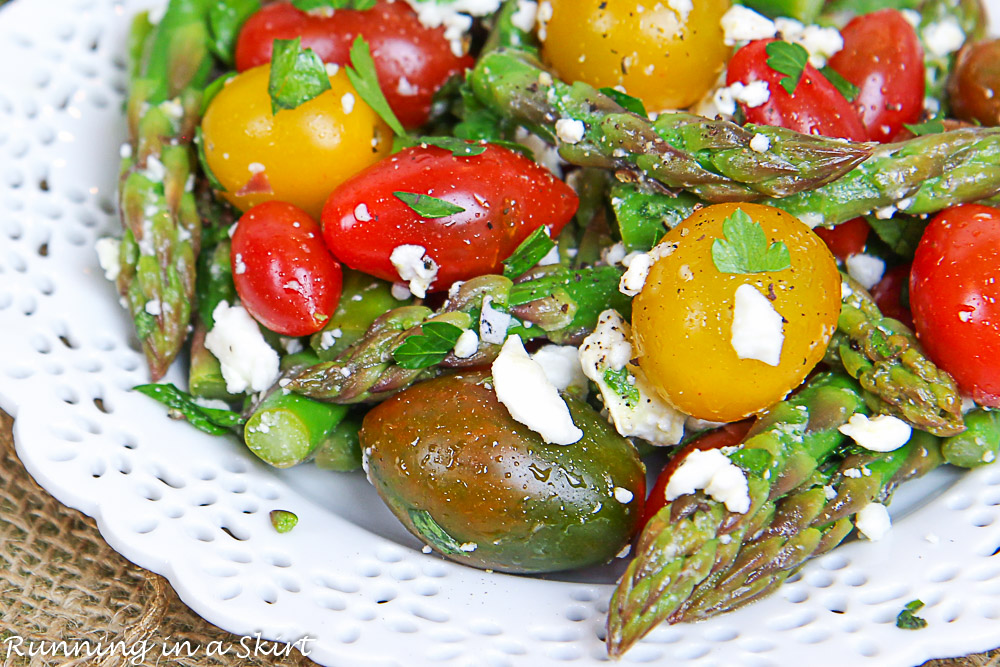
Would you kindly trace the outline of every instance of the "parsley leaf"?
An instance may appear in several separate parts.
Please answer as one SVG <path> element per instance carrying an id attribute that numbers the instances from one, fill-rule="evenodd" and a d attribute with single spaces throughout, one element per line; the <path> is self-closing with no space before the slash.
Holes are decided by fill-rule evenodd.
<path id="1" fill-rule="evenodd" d="M 530 234 L 504 262 L 504 275 L 509 278 L 515 278 L 523 274 L 535 265 L 555 247 L 555 243 L 549 236 L 548 229 L 543 225 Z"/>
<path id="2" fill-rule="evenodd" d="M 134 387 L 134 390 L 156 400 L 170 408 L 171 416 L 178 416 L 188 421 L 191 425 L 200 430 L 211 435 L 220 435 L 228 433 L 245 422 L 244 418 L 237 412 L 212 408 L 207 408 L 197 404 L 191 395 L 179 389 L 174 384 L 146 384 Z"/>
<path id="3" fill-rule="evenodd" d="M 776 71 L 787 76 L 781 79 L 780 84 L 789 95 L 793 95 L 808 62 L 809 55 L 806 49 L 798 44 L 781 41 L 776 41 L 767 44 L 765 50 L 768 56 L 767 65 Z"/>
<path id="4" fill-rule="evenodd" d="M 632 406 L 637 405 L 640 399 L 640 394 L 638 388 L 632 383 L 628 381 L 631 376 L 626 367 L 623 367 L 616 371 L 610 368 L 606 368 L 603 374 L 603 378 L 605 382 L 613 391 L 624 399 Z"/>
<path id="5" fill-rule="evenodd" d="M 898 615 L 896 621 L 897 628 L 911 630 L 918 630 L 927 627 L 927 620 L 913 614 L 925 605 L 921 600 L 917 599 L 906 604 L 904 608 Z"/>
<path id="6" fill-rule="evenodd" d="M 331 88 L 325 65 L 314 51 L 301 48 L 301 37 L 293 40 L 274 40 L 270 76 L 268 90 L 272 104 L 272 111 L 275 115 L 281 110 L 294 109 L 318 96 Z"/>
<path id="7" fill-rule="evenodd" d="M 394 359 L 400 367 L 409 370 L 418 370 L 438 364 L 447 357 L 464 331 L 461 327 L 445 322 L 427 322 L 421 326 L 421 334 L 410 336 L 392 353 Z"/>
<path id="8" fill-rule="evenodd" d="M 487 148 L 486 144 L 478 142 L 470 142 L 456 137 L 442 136 L 424 136 L 411 140 L 407 139 L 404 143 L 408 146 L 427 145 L 438 147 L 451 152 L 454 157 L 468 157 L 477 156 L 485 152 Z"/>
<path id="9" fill-rule="evenodd" d="M 425 510 L 409 509 L 408 514 L 414 529 L 425 542 L 443 554 L 448 555 L 459 555 L 463 553 L 460 543 L 454 538 Z"/>
<path id="10" fill-rule="evenodd" d="M 942 133 L 944 130 L 943 122 L 939 119 L 935 119 L 917 124 L 904 124 L 904 127 L 917 136 Z"/>
<path id="11" fill-rule="evenodd" d="M 346 9 L 365 10 L 373 8 L 376 4 L 378 0 L 292 0 L 292 5 L 301 11 L 307 12 L 319 9 Z"/>
<path id="12" fill-rule="evenodd" d="M 819 71 L 843 96 L 848 102 L 853 102 L 859 93 L 860 89 L 842 76 L 835 70 L 832 67 L 826 66 Z"/>
<path id="13" fill-rule="evenodd" d="M 753 221 L 749 215 L 741 209 L 738 209 L 723 222 L 724 238 L 716 239 L 712 246 L 712 258 L 717 269 L 723 273 L 743 274 L 781 271 L 790 268 L 790 256 L 788 246 L 783 242 L 777 241 L 768 245 L 766 235 L 761 225 Z"/>
<path id="14" fill-rule="evenodd" d="M 350 65 L 346 67 L 347 76 L 358 94 L 390 127 L 397 135 L 402 136 L 406 134 L 405 130 L 400 122 L 390 107 L 380 87 L 369 45 L 362 36 L 358 35 L 352 45 L 350 52 Z"/>
<path id="15" fill-rule="evenodd" d="M 626 110 L 639 115 L 644 118 L 648 118 L 648 113 L 642 101 L 638 98 L 629 95 L 613 88 L 607 87 L 599 89 L 599 91 L 611 98 L 618 104 Z"/>
<path id="16" fill-rule="evenodd" d="M 415 193 L 397 191 L 393 193 L 396 198 L 402 201 L 421 217 L 432 219 L 441 218 L 466 211 L 466 209 L 450 202 L 427 195 Z"/>
<path id="17" fill-rule="evenodd" d="M 249 17 L 261 8 L 261 0 L 216 0 L 209 8 L 208 17 L 211 36 L 209 45 L 213 52 L 224 62 L 229 65 L 233 65 L 235 44 L 241 27 Z"/>

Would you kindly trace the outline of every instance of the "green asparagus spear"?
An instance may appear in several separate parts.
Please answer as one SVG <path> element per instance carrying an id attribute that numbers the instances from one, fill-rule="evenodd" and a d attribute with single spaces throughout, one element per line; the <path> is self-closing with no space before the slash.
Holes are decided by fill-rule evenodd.
<path id="1" fill-rule="evenodd" d="M 153 380 L 159 379 L 176 356 L 187 335 L 194 294 L 195 260 L 199 249 L 201 225 L 193 192 L 195 159 L 191 144 L 200 108 L 200 91 L 206 82 L 213 63 L 208 47 L 208 0 L 171 0 L 160 23 L 151 29 L 146 14 L 135 20 L 130 51 L 135 55 L 142 54 L 142 63 L 133 63 L 127 110 L 129 145 L 122 162 L 119 190 L 122 223 L 125 227 L 117 285 L 134 320 Z"/>
<path id="2" fill-rule="evenodd" d="M 620 655 L 656 625 L 676 613 L 696 587 L 709 577 L 719 562 L 723 565 L 734 557 L 733 542 L 739 544 L 746 532 L 774 510 L 774 501 L 811 479 L 820 463 L 830 456 L 844 438 L 838 430 L 854 413 L 866 411 L 863 400 L 853 380 L 840 375 L 823 374 L 815 377 L 797 394 L 773 407 L 759 419 L 738 451 L 730 458 L 747 473 L 750 507 L 746 513 L 728 512 L 721 503 L 699 494 L 682 496 L 664 506 L 647 525 L 640 538 L 635 557 L 620 580 L 611 602 L 608 621 L 607 649 L 612 656 Z"/>
<path id="3" fill-rule="evenodd" d="M 309 343 L 321 361 L 332 361 L 364 335 L 377 317 L 395 308 L 411 304 L 412 299 L 399 300 L 392 296 L 390 283 L 350 269 L 345 269 L 341 297 L 336 310 L 322 330 L 313 335 Z"/>
<path id="4" fill-rule="evenodd" d="M 339 423 L 315 451 L 314 461 L 317 467 L 323 469 L 344 472 L 362 469 L 362 451 L 360 445 L 359 433 L 362 423 L 360 419 L 349 417 Z"/>
<path id="5" fill-rule="evenodd" d="M 170 408 L 170 418 L 187 420 L 191 425 L 200 430 L 211 435 L 221 435 L 238 430 L 246 420 L 238 413 L 228 410 L 202 406 L 189 394 L 179 389 L 174 384 L 148 384 L 137 386 L 133 389 L 156 400 Z"/>
<path id="6" fill-rule="evenodd" d="M 994 461 L 1000 448 L 1000 411 L 992 410 L 988 408 L 978 408 L 965 415 L 964 421 L 967 431 L 945 439 L 942 445 L 942 452 L 948 463 L 967 468 L 977 467 Z"/>
<path id="7" fill-rule="evenodd" d="M 740 4 L 744 5 L 771 18 L 786 17 L 793 18 L 807 24 L 814 22 L 822 9 L 824 4 L 824 0 L 742 0 Z"/>
<path id="8" fill-rule="evenodd" d="M 205 347 L 206 326 L 199 321 L 195 324 L 190 343 L 190 358 L 188 384 L 191 394 L 199 398 L 220 400 L 231 402 L 240 400 L 240 396 L 234 395 L 228 391 L 226 382 L 222 374 L 220 361 Z"/>
<path id="9" fill-rule="evenodd" d="M 621 178 L 650 178 L 670 188 L 686 188 L 710 201 L 748 200 L 764 195 L 779 197 L 814 188 L 839 177 L 871 155 L 867 146 L 802 134 L 776 127 L 745 129 L 731 123 L 710 120 L 683 113 L 661 115 L 654 125 L 648 119 L 627 111 L 608 96 L 583 83 L 567 84 L 555 79 L 525 51 L 500 48 L 481 57 L 468 80 L 479 101 L 503 117 L 510 118 L 559 147 L 560 155 L 572 164 L 603 167 L 619 172 Z M 772 150 L 761 154 L 748 147 L 756 131 L 768 135 Z"/>
<path id="10" fill-rule="evenodd" d="M 425 306 L 409 306 L 397 308 L 376 319 L 364 336 L 344 351 L 335 361 L 320 363 L 297 374 L 288 386 L 292 391 L 320 400 L 347 404 L 382 400 L 421 380 L 436 376 L 440 368 L 472 367 L 490 363 L 500 351 L 499 343 L 479 340 L 477 350 L 468 357 L 456 357 L 450 346 L 439 350 L 430 363 L 407 367 L 399 363 L 396 353 L 409 338 L 424 335 L 423 327 L 430 323 L 444 323 L 465 330 L 479 331 L 479 317 L 488 297 L 492 309 L 507 309 L 514 318 L 507 332 L 528 339 L 542 336 L 559 343 L 578 341 L 593 328 L 600 312 L 609 307 L 628 309 L 628 300 L 618 292 L 620 270 L 606 266 L 574 271 L 556 265 L 536 269 L 524 275 L 518 284 L 500 275 L 481 276 L 460 284 L 436 313 Z"/>
<path id="11" fill-rule="evenodd" d="M 322 445 L 347 414 L 348 407 L 319 402 L 294 393 L 287 393 L 279 387 L 268 395 L 253 411 L 244 428 L 244 439 L 247 446 L 258 458 L 277 468 L 287 468 L 303 462 Z"/>
<path id="12" fill-rule="evenodd" d="M 914 334 L 898 321 L 883 317 L 871 296 L 855 281 L 844 274 L 844 284 L 841 313 L 838 322 L 837 334 L 832 342 L 844 367 L 851 376 L 859 380 L 865 391 L 866 400 L 872 410 L 897 416 L 917 427 L 940 436 L 956 435 L 964 429 L 961 411 L 961 398 L 953 378 L 925 356 Z"/>
<path id="13" fill-rule="evenodd" d="M 482 53 L 503 48 L 520 49 L 534 54 L 538 52 L 538 40 L 533 32 L 526 32 L 516 25 L 514 19 L 520 8 L 518 0 L 506 0 L 494 17 L 491 29 L 483 48 Z"/>

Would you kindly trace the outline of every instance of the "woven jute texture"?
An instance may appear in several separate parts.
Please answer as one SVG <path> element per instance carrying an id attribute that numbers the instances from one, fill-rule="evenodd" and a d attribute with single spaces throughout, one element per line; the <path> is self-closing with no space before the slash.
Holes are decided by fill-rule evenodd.
<path id="1" fill-rule="evenodd" d="M 0 411 L 0 666 L 5 667 L 121 667 L 132 664 L 196 667 L 241 665 L 306 666 L 314 664 L 300 654 L 244 658 L 237 656 L 240 639 L 209 624 L 185 607 L 164 579 L 129 562 L 104 543 L 92 520 L 52 499 L 27 474 L 14 453 L 11 434 L 12 420 Z M 120 642 L 131 648 L 146 642 L 151 648 L 143 662 L 134 662 L 136 653 L 124 654 L 120 649 L 101 658 L 70 658 L 41 655 L 18 657 L 5 640 L 22 637 L 21 652 L 26 653 L 30 645 L 45 647 L 41 642 L 89 643 L 93 650 Z M 1000 667 L 1000 650 L 988 654 L 928 662 L 924 667 Z M 171 646 L 187 641 L 195 651 L 193 657 L 163 657 L 160 648 L 164 643 Z M 209 645 L 235 648 L 228 655 L 207 655 Z"/>

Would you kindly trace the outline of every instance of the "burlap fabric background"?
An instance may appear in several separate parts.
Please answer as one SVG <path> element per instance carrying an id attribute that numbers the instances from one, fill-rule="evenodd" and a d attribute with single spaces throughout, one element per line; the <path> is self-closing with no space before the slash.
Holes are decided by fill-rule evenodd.
<path id="1" fill-rule="evenodd" d="M 211 641 L 237 646 L 240 638 L 212 626 L 185 607 L 164 579 L 125 560 L 103 541 L 92 520 L 50 498 L 27 474 L 14 454 L 11 432 L 12 420 L 0 411 L 0 663 L 4 667 L 80 666 L 117 667 L 125 665 L 131 658 L 117 654 L 101 661 L 55 660 L 50 656 L 6 659 L 3 640 L 12 635 L 39 640 L 59 641 L 124 642 L 129 645 L 145 640 L 157 647 L 164 642 L 190 641 L 193 646 L 207 647 Z M 158 650 L 149 652 L 149 664 L 190 666 L 255 665 L 305 666 L 313 663 L 299 654 L 290 657 L 245 659 L 205 655 L 203 650 L 191 658 L 159 658 Z M 927 663 L 926 667 L 999 667 L 1000 650 L 987 654 Z"/>

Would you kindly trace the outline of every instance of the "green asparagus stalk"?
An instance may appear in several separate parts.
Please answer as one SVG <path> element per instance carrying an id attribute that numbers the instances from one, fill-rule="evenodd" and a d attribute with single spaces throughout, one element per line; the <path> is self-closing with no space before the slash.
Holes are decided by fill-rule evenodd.
<path id="1" fill-rule="evenodd" d="M 650 178 L 669 188 L 685 188 L 709 201 L 737 201 L 757 198 L 763 195 L 780 197 L 811 189 L 840 177 L 871 155 L 867 146 L 801 134 L 780 128 L 742 128 L 734 124 L 681 113 L 660 115 L 654 126 L 648 119 L 627 111 L 608 96 L 583 83 L 567 84 L 554 78 L 525 51 L 500 48 L 481 57 L 468 80 L 479 101 L 503 117 L 510 118 L 559 147 L 560 155 L 574 165 L 603 167 L 619 172 L 620 178 Z M 770 138 L 772 149 L 762 154 L 748 147 L 755 133 L 764 133 Z M 558 131 L 569 122 L 575 131 Z"/>
<path id="2" fill-rule="evenodd" d="M 786 17 L 793 18 L 807 24 L 814 22 L 822 9 L 824 4 L 824 0 L 742 0 L 742 4 L 771 18 Z"/>
<path id="3" fill-rule="evenodd" d="M 222 400 L 228 402 L 239 401 L 240 397 L 229 393 L 226 382 L 222 374 L 220 361 L 205 347 L 204 341 L 207 331 L 203 323 L 197 322 L 194 327 L 190 343 L 190 358 L 188 383 L 190 393 L 194 396 L 206 399 Z"/>
<path id="4" fill-rule="evenodd" d="M 841 312 L 838 322 L 837 334 L 832 343 L 848 373 L 859 381 L 864 389 L 866 400 L 873 411 L 895 415 L 917 427 L 940 436 L 956 435 L 964 429 L 961 408 L 961 398 L 954 380 L 948 373 L 938 367 L 925 356 L 914 334 L 898 321 L 883 316 L 867 291 L 851 278 L 843 274 L 844 285 Z"/>
<path id="5" fill-rule="evenodd" d="M 751 527 L 758 526 L 774 511 L 774 502 L 813 478 L 816 470 L 835 450 L 844 439 L 838 428 L 857 412 L 866 412 L 864 402 L 854 382 L 842 375 L 823 374 L 812 378 L 799 393 L 773 407 L 759 419 L 738 451 L 730 458 L 747 473 L 750 509 L 742 514 L 727 511 L 722 504 L 701 494 L 682 496 L 664 506 L 647 525 L 640 538 L 635 557 L 622 577 L 612 598 L 609 612 L 607 641 L 609 654 L 619 656 L 654 627 L 680 610 L 695 588 L 735 556 L 733 541 L 738 545 Z"/>
<path id="6" fill-rule="evenodd" d="M 349 417 L 339 423 L 315 451 L 314 460 L 315 465 L 320 469 L 347 472 L 358 470 L 362 468 L 362 451 L 360 445 L 359 433 L 362 423 L 360 419 Z"/>
<path id="7" fill-rule="evenodd" d="M 253 411 L 244 428 L 244 440 L 249 450 L 266 463 L 278 468 L 287 468 L 301 463 L 310 457 L 323 444 L 343 420 L 349 410 L 346 406 L 320 402 L 294 393 L 286 392 L 278 386 Z"/>
<path id="8" fill-rule="evenodd" d="M 514 24 L 514 16 L 519 10 L 519 0 L 506 0 L 494 17 L 491 29 L 483 48 L 482 53 L 503 48 L 520 49 L 534 54 L 538 53 L 538 41 L 533 32 L 526 32 Z"/>
<path id="9" fill-rule="evenodd" d="M 153 380 L 159 379 L 176 356 L 187 335 L 195 287 L 195 259 L 199 250 L 201 226 L 193 189 L 196 164 L 191 144 L 200 109 L 200 93 L 214 64 L 208 49 L 207 0 L 171 0 L 160 23 L 151 29 L 146 15 L 140 15 L 134 25 L 129 51 L 134 55 L 142 54 L 142 61 L 133 64 L 127 108 L 129 147 L 122 162 L 119 190 L 124 231 L 118 287 L 132 316 Z"/>
<path id="10" fill-rule="evenodd" d="M 196 428 L 211 435 L 222 435 L 238 431 L 245 421 L 241 414 L 233 411 L 208 407 L 199 404 L 194 397 L 171 384 L 148 384 L 136 386 L 135 390 L 167 406 L 172 419 L 184 419 Z"/>
<path id="11" fill-rule="evenodd" d="M 311 337 L 310 346 L 322 361 L 332 361 L 361 338 L 379 316 L 395 308 L 411 304 L 412 299 L 399 300 L 392 296 L 390 283 L 351 269 L 345 269 L 341 297 L 336 310 L 322 330 Z"/>
<path id="12" fill-rule="evenodd" d="M 423 306 L 407 306 L 394 309 L 376 319 L 363 337 L 349 347 L 334 361 L 321 363 L 306 369 L 294 377 L 288 388 L 311 398 L 345 404 L 376 401 L 392 395 L 418 381 L 436 376 L 442 368 L 472 367 L 490 363 L 499 352 L 500 344 L 479 340 L 477 351 L 469 357 L 459 358 L 450 350 L 442 350 L 440 362 L 417 368 L 403 368 L 393 355 L 410 337 L 422 335 L 428 323 L 444 323 L 466 330 L 478 331 L 480 314 L 487 296 L 493 309 L 507 309 L 515 319 L 507 332 L 527 339 L 543 336 L 555 342 L 565 343 L 577 341 L 593 329 L 600 312 L 609 307 L 628 309 L 628 300 L 618 292 L 620 270 L 606 266 L 574 271 L 555 266 L 537 269 L 525 274 L 517 284 L 500 275 L 481 276 L 462 283 L 437 312 Z"/>
<path id="13" fill-rule="evenodd" d="M 960 467 L 971 468 L 994 462 L 1000 449 L 1000 411 L 983 408 L 977 408 L 965 415 L 964 421 L 966 428 L 965 432 L 946 438 L 942 445 L 942 452 L 947 462 Z"/>

